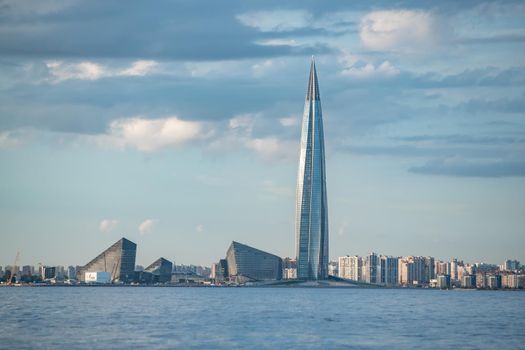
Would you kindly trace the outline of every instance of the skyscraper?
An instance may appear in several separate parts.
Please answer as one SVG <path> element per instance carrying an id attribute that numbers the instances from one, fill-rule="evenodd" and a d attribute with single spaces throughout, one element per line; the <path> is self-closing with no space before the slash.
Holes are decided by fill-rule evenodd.
<path id="1" fill-rule="evenodd" d="M 321 104 L 315 63 L 312 58 L 309 79 L 302 124 L 301 147 L 300 154 L 296 196 L 296 240 L 297 278 L 306 280 L 328 279 L 328 219 L 326 185 L 324 137 Z"/>

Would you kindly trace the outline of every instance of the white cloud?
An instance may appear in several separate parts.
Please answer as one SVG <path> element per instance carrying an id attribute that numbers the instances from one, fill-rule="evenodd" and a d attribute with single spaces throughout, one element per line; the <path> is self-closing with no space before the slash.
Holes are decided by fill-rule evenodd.
<path id="1" fill-rule="evenodd" d="M 247 139 L 244 143 L 245 147 L 254 151 L 258 154 L 267 159 L 290 159 L 297 156 L 298 150 L 298 143 L 288 141 L 284 141 L 272 136 L 268 137 Z"/>
<path id="2" fill-rule="evenodd" d="M 281 125 L 285 127 L 289 127 L 297 125 L 299 120 L 298 119 L 296 116 L 290 116 L 288 117 L 280 118 L 279 121 Z"/>
<path id="3" fill-rule="evenodd" d="M 204 225 L 202 224 L 198 224 L 196 227 L 196 232 L 200 233 L 204 232 Z"/>
<path id="4" fill-rule="evenodd" d="M 85 80 L 96 80 L 108 74 L 104 67 L 95 63 L 89 61 L 72 64 L 66 64 L 61 61 L 50 61 L 46 63 L 47 67 L 50 73 L 53 77 L 55 82 L 60 82 L 66 80 L 74 79 Z"/>
<path id="5" fill-rule="evenodd" d="M 62 61 L 50 61 L 46 62 L 46 65 L 52 78 L 51 81 L 57 83 L 67 80 L 96 80 L 107 77 L 118 76 L 144 76 L 152 73 L 158 64 L 156 61 L 139 60 L 132 63 L 130 67 L 122 69 L 118 68 L 110 68 L 93 62 L 87 61 L 76 63 L 66 63 Z"/>
<path id="6" fill-rule="evenodd" d="M 255 28 L 262 32 L 284 32 L 307 27 L 311 22 L 312 16 L 307 11 L 297 10 L 279 10 L 275 11 L 260 11 L 241 14 L 235 17 L 242 23 L 247 26 Z"/>
<path id="7" fill-rule="evenodd" d="M 210 149 L 220 150 L 229 149 L 237 149 L 242 148 L 250 150 L 256 153 L 266 159 L 288 159 L 297 156 L 298 148 L 298 143 L 282 140 L 275 136 L 255 137 L 253 133 L 257 121 L 262 115 L 258 113 L 249 113 L 247 114 L 239 115 L 232 118 L 228 121 L 228 130 L 209 144 Z"/>
<path id="8" fill-rule="evenodd" d="M 5 132 L 0 132 L 0 149 L 10 148 L 18 146 L 22 143 L 21 139 L 12 132 L 10 131 L 3 131 Z"/>
<path id="9" fill-rule="evenodd" d="M 247 113 L 249 114 L 244 114 L 236 116 L 232 118 L 228 121 L 228 125 L 229 129 L 238 130 L 242 131 L 248 135 L 252 133 L 254 125 L 256 120 L 259 116 L 258 114 Z"/>
<path id="10" fill-rule="evenodd" d="M 344 68 L 341 74 L 347 76 L 358 78 L 384 77 L 390 77 L 398 75 L 400 72 L 400 70 L 394 66 L 388 61 L 383 61 L 380 65 L 376 66 L 370 63 L 362 66 L 353 66 Z"/>
<path id="11" fill-rule="evenodd" d="M 268 71 L 272 69 L 274 65 L 274 61 L 269 59 L 268 60 L 264 60 L 263 62 L 252 65 L 252 70 L 255 76 L 259 76 L 258 77 L 263 75 Z"/>
<path id="12" fill-rule="evenodd" d="M 363 17 L 360 24 L 360 38 L 362 43 L 366 48 L 379 51 L 423 51 L 438 43 L 441 36 L 445 34 L 446 26 L 438 21 L 431 13 L 422 11 L 400 10 L 389 10 L 385 11 L 375 11 L 368 14 Z"/>
<path id="13" fill-rule="evenodd" d="M 151 60 L 140 60 L 132 63 L 131 67 L 130 67 L 119 72 L 118 75 L 125 76 L 144 76 L 149 74 L 154 71 L 154 69 L 158 66 L 158 62 Z"/>
<path id="14" fill-rule="evenodd" d="M 155 226 L 158 222 L 158 220 L 152 219 L 147 219 L 141 223 L 138 228 L 139 231 L 141 235 L 151 234 Z"/>
<path id="15" fill-rule="evenodd" d="M 214 131 L 210 130 L 206 130 L 204 123 L 196 121 L 184 121 L 174 116 L 172 117 L 157 119 L 146 119 L 139 117 L 134 118 L 122 119 L 111 122 L 109 129 L 109 134 L 99 137 L 100 142 L 119 147 L 130 147 L 135 148 L 141 151 L 149 152 L 157 150 L 164 147 L 181 145 L 196 139 L 204 138 L 210 135 Z"/>
<path id="16" fill-rule="evenodd" d="M 99 225 L 99 230 L 104 233 L 108 233 L 110 232 L 117 226 L 118 222 L 117 220 L 113 219 L 105 219 L 101 221 Z"/>
<path id="17" fill-rule="evenodd" d="M 257 44 L 265 46 L 291 46 L 295 47 L 300 45 L 299 44 L 295 39 L 269 39 L 265 40 L 257 41 Z"/>

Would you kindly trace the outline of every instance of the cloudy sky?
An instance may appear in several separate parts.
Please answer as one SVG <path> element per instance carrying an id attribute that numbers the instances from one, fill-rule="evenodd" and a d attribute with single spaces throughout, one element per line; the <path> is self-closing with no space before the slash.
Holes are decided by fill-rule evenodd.
<path id="1" fill-rule="evenodd" d="M 168 1 L 144 2 L 52 0 L 0 0 L 0 265 L 10 264 L 19 249 L 22 263 L 83 264 L 123 235 L 138 244 L 137 263 L 148 264 L 160 255 L 179 263 L 209 264 L 223 256 L 232 239 L 284 256 L 294 255 L 294 202 L 300 127 L 311 55 L 316 57 L 326 134 L 331 257 L 374 252 L 392 255 L 422 255 L 499 263 L 506 258 L 525 259 L 525 4 L 520 1 L 440 1 L 436 2 L 406 1 L 316 1 Z"/>

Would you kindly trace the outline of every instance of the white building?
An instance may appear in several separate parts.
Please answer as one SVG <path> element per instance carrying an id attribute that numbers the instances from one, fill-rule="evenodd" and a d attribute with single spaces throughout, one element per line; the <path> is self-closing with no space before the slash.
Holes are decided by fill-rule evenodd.
<path id="1" fill-rule="evenodd" d="M 99 271 L 101 272 L 86 272 L 85 275 L 85 282 L 88 283 L 94 283 L 107 284 L 111 282 L 111 273 L 107 272 Z"/>
<path id="2" fill-rule="evenodd" d="M 362 281 L 362 272 L 363 262 L 361 257 L 356 255 L 354 256 L 346 256 L 338 258 L 338 276 L 342 278 L 349 279 L 356 281 Z"/>

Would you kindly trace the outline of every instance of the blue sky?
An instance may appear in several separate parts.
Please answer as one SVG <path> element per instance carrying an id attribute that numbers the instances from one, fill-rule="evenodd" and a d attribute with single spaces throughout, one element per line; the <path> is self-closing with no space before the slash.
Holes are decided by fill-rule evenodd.
<path id="1" fill-rule="evenodd" d="M 392 255 L 422 255 L 499 263 L 507 257 L 525 261 L 525 6 L 521 1 L 362 2 L 266 1 L 197 2 L 191 1 L 125 2 L 116 1 L 2 0 L 0 8 L 0 264 L 10 264 L 19 249 L 22 263 L 83 264 L 123 235 L 138 244 L 137 262 L 146 265 L 161 255 L 178 263 L 209 264 L 224 256 L 230 241 L 236 240 L 282 256 L 294 255 L 294 202 L 300 128 L 311 54 L 316 57 L 325 125 L 331 256 L 375 252 Z"/>

